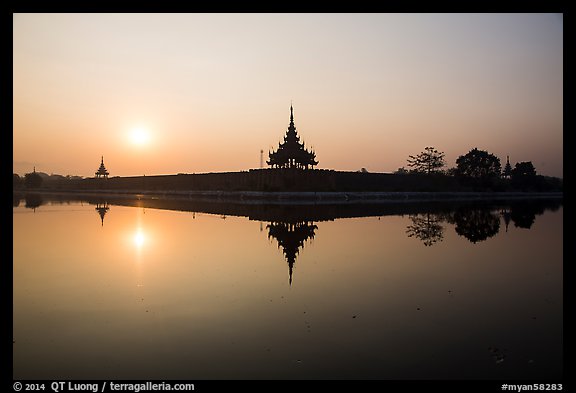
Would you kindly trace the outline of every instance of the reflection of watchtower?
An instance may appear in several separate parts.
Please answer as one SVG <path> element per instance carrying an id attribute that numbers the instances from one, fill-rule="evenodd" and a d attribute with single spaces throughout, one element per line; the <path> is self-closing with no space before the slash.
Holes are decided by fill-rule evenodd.
<path id="1" fill-rule="evenodd" d="M 101 163 L 99 168 L 97 172 L 95 172 L 96 179 L 97 178 L 108 178 L 109 173 L 106 169 L 103 162 L 103 157 L 102 155 Z"/>
<path id="2" fill-rule="evenodd" d="M 109 209 L 107 202 L 103 202 L 105 203 L 97 203 L 96 206 L 95 210 L 98 212 L 101 218 L 102 225 L 103 227 L 103 223 L 104 217 L 108 211 Z"/>
<path id="3" fill-rule="evenodd" d="M 280 222 L 271 222 L 267 227 L 269 233 L 268 238 L 272 237 L 276 239 L 279 247 L 281 246 L 289 267 L 289 283 L 291 286 L 293 268 L 299 248 L 303 247 L 305 242 L 309 239 L 313 239 L 317 228 L 318 227 L 311 222 L 298 222 L 294 223 Z"/>
<path id="4" fill-rule="evenodd" d="M 506 232 L 508 232 L 508 227 L 511 220 L 511 212 L 509 208 L 508 207 L 501 210 L 500 213 L 504 220 Z"/>

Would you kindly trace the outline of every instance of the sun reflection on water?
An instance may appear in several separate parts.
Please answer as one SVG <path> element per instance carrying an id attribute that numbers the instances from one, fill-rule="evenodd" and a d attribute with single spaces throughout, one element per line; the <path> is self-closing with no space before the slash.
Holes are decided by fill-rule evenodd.
<path id="1" fill-rule="evenodd" d="M 134 243 L 138 249 L 142 248 L 145 243 L 146 239 L 146 237 L 144 233 L 141 228 L 138 228 L 133 238 Z"/>

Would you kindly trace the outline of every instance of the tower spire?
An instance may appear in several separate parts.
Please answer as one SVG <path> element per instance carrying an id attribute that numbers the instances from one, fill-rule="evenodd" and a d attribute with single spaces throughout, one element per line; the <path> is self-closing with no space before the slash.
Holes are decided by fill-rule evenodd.
<path id="1" fill-rule="evenodd" d="M 99 168 L 97 172 L 95 172 L 96 178 L 100 178 L 100 177 L 104 178 L 108 178 L 109 173 L 106 169 L 103 162 L 103 155 L 101 158 L 101 163 Z"/>
<path id="2" fill-rule="evenodd" d="M 509 155 L 507 155 L 507 159 L 502 174 L 503 178 L 508 179 L 510 179 L 512 174 L 512 168 L 509 161 Z"/>
<path id="3" fill-rule="evenodd" d="M 300 138 L 297 133 L 294 123 L 293 106 L 291 101 L 290 112 L 290 122 L 284 138 L 284 142 L 279 142 L 278 150 L 273 152 L 269 152 L 269 159 L 266 163 L 272 167 L 283 168 L 308 169 L 309 167 L 313 167 L 319 163 L 315 159 L 315 153 L 305 149 L 304 144 L 300 142 Z"/>

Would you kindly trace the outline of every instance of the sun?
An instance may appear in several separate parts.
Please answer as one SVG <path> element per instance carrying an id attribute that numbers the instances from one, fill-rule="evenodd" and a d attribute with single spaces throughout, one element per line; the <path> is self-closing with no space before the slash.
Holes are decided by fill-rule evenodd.
<path id="1" fill-rule="evenodd" d="M 139 146 L 143 146 L 149 143 L 150 137 L 148 130 L 142 127 L 136 127 L 131 130 L 130 135 L 130 142 L 134 145 Z"/>

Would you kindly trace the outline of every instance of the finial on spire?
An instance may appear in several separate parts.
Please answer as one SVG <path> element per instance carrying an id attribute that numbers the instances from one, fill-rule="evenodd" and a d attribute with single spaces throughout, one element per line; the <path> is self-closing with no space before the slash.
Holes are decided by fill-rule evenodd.
<path id="1" fill-rule="evenodd" d="M 290 109 L 291 113 L 290 117 L 290 121 L 293 122 L 293 109 L 292 102 L 291 100 L 291 105 Z"/>

